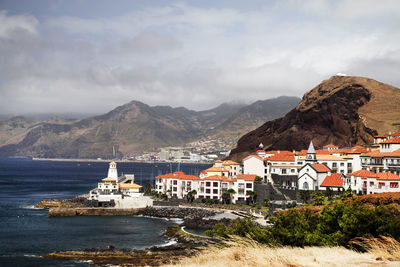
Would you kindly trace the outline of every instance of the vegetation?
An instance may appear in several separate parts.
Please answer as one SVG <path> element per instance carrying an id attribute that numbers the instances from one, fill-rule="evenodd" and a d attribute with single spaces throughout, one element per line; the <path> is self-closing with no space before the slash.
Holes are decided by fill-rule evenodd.
<path id="1" fill-rule="evenodd" d="M 246 194 L 246 196 L 248 196 L 247 200 L 248 204 L 254 204 L 257 198 L 257 193 L 254 191 L 247 191 Z"/>
<path id="2" fill-rule="evenodd" d="M 339 201 L 332 206 L 327 206 L 323 208 L 321 212 L 316 212 L 306 208 L 300 209 L 292 209 L 282 212 L 278 212 L 275 216 L 271 218 L 272 226 L 264 228 L 261 227 L 249 219 L 240 219 L 232 220 L 229 226 L 215 225 L 217 227 L 207 232 L 210 235 L 216 235 L 226 237 L 232 235 L 237 235 L 243 237 L 247 237 L 261 243 L 270 245 L 309 246 L 346 246 L 351 239 L 368 234 L 376 237 L 381 235 L 390 236 L 396 239 L 400 239 L 400 210 L 395 207 L 388 205 L 382 205 L 375 207 L 369 207 L 357 202 Z"/>
<path id="3" fill-rule="evenodd" d="M 232 202 L 232 198 L 235 193 L 236 195 L 236 191 L 233 189 L 228 189 L 227 191 L 222 194 L 222 197 L 223 203 L 228 204 L 230 204 Z"/>
<path id="4" fill-rule="evenodd" d="M 307 204 L 309 202 L 310 198 L 310 191 L 308 190 L 300 190 L 298 191 L 299 197 L 303 202 L 303 203 Z"/>
<path id="5" fill-rule="evenodd" d="M 196 196 L 197 192 L 196 190 L 190 190 L 192 191 L 188 192 L 187 197 L 188 202 L 193 203 L 193 202 L 195 198 L 195 194 Z"/>
<path id="6" fill-rule="evenodd" d="M 208 249 L 197 255 L 184 258 L 174 266 L 267 266 L 271 267 L 292 266 L 311 266 L 315 267 L 322 266 L 396 266 L 395 260 L 400 260 L 400 244 L 394 240 L 394 245 L 390 247 L 391 251 L 381 246 L 373 246 L 375 249 L 368 250 L 368 253 L 361 253 L 341 247 L 336 247 L 332 248 L 326 247 L 309 247 L 305 248 L 293 247 L 271 247 L 252 241 L 240 239 L 236 239 L 235 242 L 221 249 L 216 247 Z"/>
<path id="7" fill-rule="evenodd" d="M 255 177 L 255 182 L 258 183 L 262 183 L 263 179 L 262 177 L 258 176 Z"/>
<path id="8" fill-rule="evenodd" d="M 144 195 L 152 195 L 152 187 L 150 183 L 149 182 L 145 184 L 143 188 Z"/>

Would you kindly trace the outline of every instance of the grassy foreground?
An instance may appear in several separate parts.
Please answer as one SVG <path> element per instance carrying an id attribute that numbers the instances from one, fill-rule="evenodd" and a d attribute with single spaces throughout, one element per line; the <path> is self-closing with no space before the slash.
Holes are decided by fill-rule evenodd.
<path id="1" fill-rule="evenodd" d="M 297 247 L 283 247 L 273 248 L 254 242 L 241 240 L 234 242 L 231 246 L 219 249 L 215 247 L 200 254 L 192 257 L 186 258 L 174 265 L 165 265 L 168 266 L 231 266 L 267 266 L 271 267 L 280 266 L 372 266 L 400 266 L 400 244 L 395 241 L 389 250 L 386 243 L 384 248 L 378 243 L 371 244 L 370 251 L 366 253 L 361 253 L 342 247 L 307 247 L 303 248 Z"/>

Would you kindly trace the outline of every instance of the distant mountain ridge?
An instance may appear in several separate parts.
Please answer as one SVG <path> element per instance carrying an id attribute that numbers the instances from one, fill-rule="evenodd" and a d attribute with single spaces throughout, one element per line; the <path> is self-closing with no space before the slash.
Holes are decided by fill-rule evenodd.
<path id="1" fill-rule="evenodd" d="M 127 154 L 145 150 L 152 150 L 160 147 L 180 145 L 203 138 L 218 138 L 222 139 L 237 138 L 247 131 L 254 129 L 267 120 L 282 116 L 301 100 L 296 97 L 280 97 L 263 101 L 258 101 L 250 105 L 224 103 L 213 109 L 202 111 L 194 111 L 181 107 L 175 108 L 168 106 L 150 106 L 138 101 L 133 101 L 118 107 L 107 113 L 79 120 L 66 120 L 56 118 L 39 122 L 29 121 L 22 117 L 11 118 L 0 123 L 0 156 L 21 156 L 77 158 L 112 157 L 113 146 L 119 149 L 122 153 Z"/>
<path id="2" fill-rule="evenodd" d="M 372 143 L 374 134 L 385 134 L 394 129 L 393 124 L 400 123 L 400 89 L 368 78 L 351 76 L 334 76 L 324 81 L 305 94 L 299 104 L 282 118 L 271 120 L 240 138 L 235 149 L 231 153 L 231 158 L 238 160 L 258 149 L 258 144 L 263 143 L 265 149 L 282 150 L 294 150 L 306 149 L 311 139 L 317 148 L 331 143 L 340 146 L 353 146 L 357 144 Z"/>

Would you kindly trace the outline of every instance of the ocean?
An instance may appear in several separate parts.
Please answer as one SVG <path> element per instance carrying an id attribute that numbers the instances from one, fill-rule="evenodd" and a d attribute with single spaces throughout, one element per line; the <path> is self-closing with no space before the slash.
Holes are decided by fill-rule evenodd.
<path id="1" fill-rule="evenodd" d="M 55 251 L 76 250 L 113 245 L 116 249 L 142 249 L 157 245 L 165 245 L 170 241 L 160 236 L 169 225 L 176 223 L 176 220 L 127 216 L 94 217 L 71 217 L 49 218 L 47 210 L 35 209 L 34 205 L 42 199 L 57 198 L 67 198 L 86 193 L 97 185 L 98 180 L 107 176 L 108 163 L 104 162 L 65 162 L 35 161 L 28 159 L 20 159 L 0 158 L 0 266 L 90 266 L 91 262 L 64 260 L 46 259 L 39 257 L 39 255 Z M 189 164 L 173 165 L 164 163 L 117 163 L 118 173 L 135 173 L 135 182 L 142 185 L 148 182 L 154 184 L 154 176 L 178 170 L 197 175 L 210 165 Z"/>

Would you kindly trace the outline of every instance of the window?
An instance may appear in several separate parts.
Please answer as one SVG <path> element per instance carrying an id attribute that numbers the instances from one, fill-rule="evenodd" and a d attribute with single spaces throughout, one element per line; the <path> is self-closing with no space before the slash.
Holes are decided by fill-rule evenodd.
<path id="1" fill-rule="evenodd" d="M 174 192 L 177 191 L 177 187 L 173 187 L 173 190 Z"/>
<path id="2" fill-rule="evenodd" d="M 350 161 L 348 164 L 347 162 L 347 167 L 350 168 L 352 167 L 352 163 Z"/>
<path id="3" fill-rule="evenodd" d="M 374 182 L 370 182 L 370 186 L 373 186 L 374 184 Z"/>
<path id="4" fill-rule="evenodd" d="M 295 171 L 295 169 L 291 169 L 291 173 L 294 173 Z"/>
<path id="5" fill-rule="evenodd" d="M 177 180 L 174 180 L 173 183 L 173 185 L 177 185 Z"/>
<path id="6" fill-rule="evenodd" d="M 344 165 L 343 161 L 342 163 L 341 161 L 340 166 L 343 167 Z"/>
<path id="7" fill-rule="evenodd" d="M 337 167 L 337 163 L 335 162 L 332 164 L 333 168 L 336 168 Z"/>
<path id="8" fill-rule="evenodd" d="M 212 182 L 206 182 L 206 187 L 210 187 L 211 183 Z"/>
<path id="9" fill-rule="evenodd" d="M 308 190 L 309 188 L 309 186 L 307 182 L 304 182 L 303 185 L 303 190 Z"/>
<path id="10" fill-rule="evenodd" d="M 399 186 L 398 182 L 390 182 L 390 188 L 398 188 Z"/>
<path id="11" fill-rule="evenodd" d="M 246 183 L 246 188 L 252 188 L 252 183 Z"/>
<path id="12" fill-rule="evenodd" d="M 218 182 L 213 182 L 213 187 L 218 187 Z"/>
<path id="13" fill-rule="evenodd" d="M 379 189 L 383 188 L 384 186 L 385 188 L 385 183 L 383 182 L 384 183 L 379 183 Z"/>
<path id="14" fill-rule="evenodd" d="M 218 194 L 218 189 L 213 189 L 213 194 Z"/>
<path id="15" fill-rule="evenodd" d="M 286 174 L 287 172 L 286 173 L 287 170 L 286 169 L 282 169 L 282 174 Z"/>
<path id="16" fill-rule="evenodd" d="M 211 192 L 210 189 L 206 189 L 206 193 L 210 194 L 209 193 Z"/>

